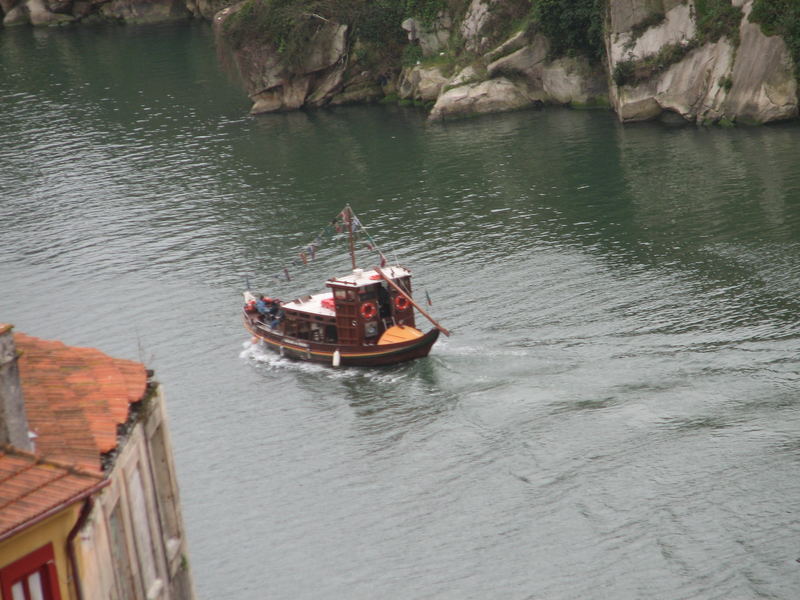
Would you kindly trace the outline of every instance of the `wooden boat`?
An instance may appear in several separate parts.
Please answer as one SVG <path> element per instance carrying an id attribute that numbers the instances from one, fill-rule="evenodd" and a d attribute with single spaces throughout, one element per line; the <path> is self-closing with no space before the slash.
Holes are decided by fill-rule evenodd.
<path id="1" fill-rule="evenodd" d="M 427 356 L 440 333 L 450 334 L 411 298 L 411 271 L 400 265 L 374 267 L 365 270 L 357 267 L 354 246 L 354 226 L 361 225 L 348 205 L 341 214 L 349 240 L 352 270 L 345 275 L 329 279 L 325 283 L 327 291 L 283 302 L 264 297 L 249 290 L 244 291 L 243 321 L 247 330 L 270 349 L 290 358 L 336 366 L 367 366 L 390 365 Z M 426 334 L 416 328 L 414 308 L 434 325 Z"/>

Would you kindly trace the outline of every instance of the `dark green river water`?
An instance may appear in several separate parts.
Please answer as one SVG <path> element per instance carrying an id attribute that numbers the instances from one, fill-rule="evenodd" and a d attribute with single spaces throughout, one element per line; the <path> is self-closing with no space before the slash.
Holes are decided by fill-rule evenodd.
<path id="1" fill-rule="evenodd" d="M 418 109 L 374 106 L 249 117 L 246 94 L 220 68 L 208 27 L 199 26 L 0 31 L 0 319 L 27 333 L 146 362 L 165 385 L 194 575 L 200 597 L 220 599 L 451 599 L 794 599 L 800 597 L 800 437 L 798 351 L 800 335 L 800 126 L 722 130 L 647 124 L 620 126 L 612 113 L 545 109 L 431 126 Z M 267 276 L 286 265 L 349 202 L 381 246 L 414 271 L 417 291 L 428 290 L 434 314 L 454 335 L 438 342 L 429 358 L 388 369 L 336 370 L 288 362 L 251 346 L 238 318 L 244 278 L 283 298 L 321 290 L 323 281 L 350 268 L 342 244 L 327 246 L 307 267 L 292 268 L 293 281 L 270 285 Z"/>

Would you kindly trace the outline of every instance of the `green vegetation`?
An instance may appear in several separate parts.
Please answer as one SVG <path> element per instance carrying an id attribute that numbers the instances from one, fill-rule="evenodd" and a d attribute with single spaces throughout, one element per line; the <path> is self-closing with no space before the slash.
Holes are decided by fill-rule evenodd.
<path id="1" fill-rule="evenodd" d="M 598 62 L 604 55 L 603 28 L 605 9 L 605 0 L 535 0 L 532 10 L 532 26 L 548 37 L 551 42 L 551 57 L 583 55 L 593 62 Z"/>
<path id="2" fill-rule="evenodd" d="M 666 20 L 666 16 L 664 12 L 659 11 L 650 14 L 650 15 L 638 23 L 631 27 L 630 34 L 631 32 L 631 39 L 629 43 L 633 45 L 637 39 L 641 37 L 648 29 L 658 26 Z"/>
<path id="3" fill-rule="evenodd" d="M 715 42 L 724 36 L 729 38 L 734 44 L 738 46 L 739 36 L 739 26 L 743 15 L 740 8 L 733 6 L 730 0 L 695 0 L 695 5 L 697 29 L 697 37 L 701 43 Z"/>
<path id="4" fill-rule="evenodd" d="M 404 10 L 404 14 L 408 16 L 412 16 L 420 20 L 422 23 L 430 25 L 434 22 L 442 11 L 448 8 L 447 0 L 405 0 L 405 2 L 399 0 L 393 3 L 401 7 L 405 4 Z M 397 26 L 400 26 L 398 21 Z"/>
<path id="5" fill-rule="evenodd" d="M 750 17 L 751 22 L 760 24 L 762 31 L 765 35 L 780 35 L 785 41 L 794 60 L 796 77 L 800 78 L 800 4 L 795 0 L 755 0 Z"/>
<path id="6" fill-rule="evenodd" d="M 224 30 L 227 40 L 237 49 L 249 43 L 267 44 L 280 54 L 285 65 L 294 66 L 301 61 L 311 39 L 330 22 L 349 25 L 350 40 L 359 40 L 352 56 L 365 68 L 384 71 L 395 65 L 418 60 L 413 49 L 404 56 L 404 48 L 409 47 L 406 34 L 400 25 L 405 18 L 413 17 L 426 24 L 432 24 L 442 12 L 446 11 L 452 16 L 456 11 L 465 9 L 466 5 L 463 0 L 245 0 L 241 7 L 225 21 Z M 528 4 L 530 0 L 512 0 Z"/>
<path id="7" fill-rule="evenodd" d="M 390 60 L 397 61 L 405 41 L 405 34 L 400 25 L 406 14 L 406 3 L 393 0 L 245 0 L 240 9 L 231 15 L 224 24 L 224 30 L 229 41 L 237 48 L 254 41 L 271 45 L 282 57 L 284 63 L 290 66 L 299 62 L 307 50 L 309 42 L 318 31 L 331 22 L 347 24 L 361 42 L 358 57 L 371 66 L 377 66 Z M 435 0 L 426 0 L 425 4 L 432 4 Z"/>
<path id="8" fill-rule="evenodd" d="M 658 53 L 640 60 L 630 60 L 618 62 L 612 74 L 612 77 L 617 86 L 634 85 L 650 79 L 681 60 L 690 52 L 700 45 L 699 39 L 695 38 L 687 43 L 668 44 L 662 47 Z"/>

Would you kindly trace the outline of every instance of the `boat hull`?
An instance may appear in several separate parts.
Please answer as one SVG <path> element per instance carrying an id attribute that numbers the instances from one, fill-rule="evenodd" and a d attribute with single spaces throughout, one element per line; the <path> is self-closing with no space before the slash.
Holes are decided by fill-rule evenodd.
<path id="1" fill-rule="evenodd" d="M 252 318 L 245 313 L 243 319 L 246 329 L 256 338 L 264 342 L 269 349 L 289 358 L 322 364 L 334 365 L 336 352 L 339 352 L 339 366 L 379 366 L 392 365 L 427 356 L 439 335 L 439 329 L 434 329 L 415 339 L 392 344 L 350 346 L 315 342 L 308 340 L 300 340 L 284 336 L 278 331 L 272 330 L 257 319 Z"/>

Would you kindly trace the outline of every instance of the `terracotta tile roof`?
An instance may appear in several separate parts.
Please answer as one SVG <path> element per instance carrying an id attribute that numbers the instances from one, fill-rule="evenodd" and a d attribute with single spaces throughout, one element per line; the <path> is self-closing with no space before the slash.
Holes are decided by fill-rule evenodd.
<path id="1" fill-rule="evenodd" d="M 0 541 L 31 525 L 86 497 L 107 483 L 100 474 L 83 471 L 18 450 L 10 446 L 0 447 Z"/>
<path id="2" fill-rule="evenodd" d="M 37 435 L 36 452 L 49 458 L 97 471 L 101 470 L 101 454 L 109 451 L 117 446 L 117 425 L 127 422 L 129 404 L 141 400 L 146 393 L 147 375 L 144 366 L 132 361 L 112 358 L 95 349 L 89 348 L 69 347 L 60 342 L 43 340 L 23 334 L 15 333 L 16 348 L 23 352 L 19 362 L 21 383 L 29 426 Z"/>

